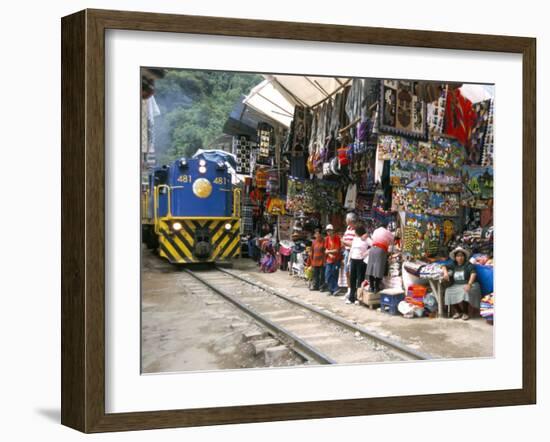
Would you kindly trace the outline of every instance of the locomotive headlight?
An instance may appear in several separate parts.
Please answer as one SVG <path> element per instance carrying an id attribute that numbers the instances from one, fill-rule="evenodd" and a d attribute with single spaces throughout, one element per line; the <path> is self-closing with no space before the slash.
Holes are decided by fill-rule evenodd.
<path id="1" fill-rule="evenodd" d="M 202 166 L 199 167 L 199 172 L 203 174 L 206 173 L 206 169 L 207 171 L 206 167 Z"/>
<path id="2" fill-rule="evenodd" d="M 225 229 L 229 231 L 230 229 L 231 231 L 232 225 L 230 223 L 226 223 L 224 227 L 225 227 Z"/>
<path id="3" fill-rule="evenodd" d="M 176 222 L 172 224 L 172 226 L 173 230 L 178 231 L 182 229 L 182 224 L 178 222 Z"/>
<path id="4" fill-rule="evenodd" d="M 204 178 L 199 178 L 194 181 L 192 188 L 195 195 L 200 198 L 207 198 L 211 195 L 212 191 L 212 185 L 208 179 Z"/>
<path id="5" fill-rule="evenodd" d="M 199 162 L 199 166 L 204 166 L 202 167 L 206 166 L 206 161 L 203 159 L 202 158 Z"/>

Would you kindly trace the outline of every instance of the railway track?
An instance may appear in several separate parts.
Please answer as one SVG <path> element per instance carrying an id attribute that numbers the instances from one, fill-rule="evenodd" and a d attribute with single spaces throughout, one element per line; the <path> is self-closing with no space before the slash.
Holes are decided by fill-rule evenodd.
<path id="1" fill-rule="evenodd" d="M 225 269 L 216 268 L 204 271 L 185 269 L 185 272 L 210 290 L 221 296 L 243 311 L 286 346 L 310 363 L 319 364 L 342 364 L 432 359 L 429 355 L 409 348 L 399 343 L 374 333 L 333 314 L 288 296 L 273 289 Z"/>

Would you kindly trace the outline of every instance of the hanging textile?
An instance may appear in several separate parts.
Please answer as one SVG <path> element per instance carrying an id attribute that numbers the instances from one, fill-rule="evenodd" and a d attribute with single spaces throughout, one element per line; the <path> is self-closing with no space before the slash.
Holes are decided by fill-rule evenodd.
<path id="1" fill-rule="evenodd" d="M 335 140 L 338 135 L 338 132 L 341 126 L 341 114 L 343 106 L 343 93 L 337 93 L 333 98 L 333 104 L 330 117 L 329 124 L 329 136 Z"/>
<path id="2" fill-rule="evenodd" d="M 345 110 L 349 121 L 352 122 L 358 119 L 363 120 L 365 119 L 364 110 L 367 105 L 367 94 L 366 79 L 354 78 L 347 97 L 345 105 Z"/>
<path id="3" fill-rule="evenodd" d="M 400 137 L 393 135 L 378 135 L 378 160 L 393 160 L 400 159 L 400 150 L 401 146 L 400 141 Z"/>
<path id="4" fill-rule="evenodd" d="M 304 107 L 300 105 L 296 105 L 294 110 L 293 125 L 293 136 L 291 148 L 292 153 L 298 146 L 300 152 L 303 152 L 306 145 L 306 137 L 307 133 L 306 120 L 306 111 Z"/>
<path id="5" fill-rule="evenodd" d="M 257 163 L 262 164 L 271 165 L 273 161 L 275 153 L 275 149 L 274 128 L 267 123 L 261 123 L 257 124 L 257 144 L 258 148 L 257 157 Z"/>
<path id="6" fill-rule="evenodd" d="M 427 167 L 420 163 L 398 160 L 392 160 L 390 168 L 390 181 L 392 186 L 404 186 L 420 188 L 428 188 L 428 180 Z"/>
<path id="7" fill-rule="evenodd" d="M 432 153 L 433 147 L 431 141 L 424 142 L 423 140 L 418 143 L 418 149 L 416 159 L 417 162 L 430 165 L 432 164 L 433 152 Z"/>
<path id="8" fill-rule="evenodd" d="M 250 205 L 243 205 L 241 217 L 242 223 L 243 235 L 252 234 L 253 230 L 253 207 Z"/>
<path id="9" fill-rule="evenodd" d="M 434 137 L 432 148 L 432 159 L 431 163 L 435 166 L 445 168 L 460 169 L 464 163 L 465 159 L 465 150 L 463 146 L 459 141 L 446 137 Z"/>
<path id="10" fill-rule="evenodd" d="M 287 183 L 287 193 L 286 210 L 291 213 L 294 213 L 300 210 L 304 210 L 303 208 L 305 199 L 304 190 L 304 181 L 302 180 L 291 177 L 289 177 Z"/>
<path id="11" fill-rule="evenodd" d="M 266 192 L 271 195 L 278 194 L 280 189 L 279 188 L 279 176 L 278 171 L 269 171 L 267 177 Z"/>
<path id="12" fill-rule="evenodd" d="M 429 200 L 430 192 L 426 189 L 402 187 L 393 187 L 392 192 L 392 202 L 391 211 L 405 211 L 410 213 L 419 214 L 427 213 L 426 212 L 429 206 Z"/>
<path id="13" fill-rule="evenodd" d="M 473 109 L 475 114 L 475 120 L 473 125 L 468 147 L 468 163 L 477 165 L 481 163 L 482 156 L 485 138 L 487 132 L 489 116 L 491 104 L 491 100 L 486 100 L 481 102 L 480 102 L 473 105 Z"/>
<path id="14" fill-rule="evenodd" d="M 375 186 L 375 179 L 376 157 L 376 145 L 367 145 L 366 149 L 361 156 L 359 161 L 358 172 L 360 173 L 358 191 L 363 192 L 374 192 Z"/>
<path id="15" fill-rule="evenodd" d="M 352 183 L 353 184 L 349 184 L 347 190 L 344 204 L 344 208 L 348 209 L 349 210 L 353 210 L 356 208 L 357 192 L 357 185 Z"/>
<path id="16" fill-rule="evenodd" d="M 400 80 L 384 80 L 382 83 L 380 101 L 381 105 L 380 112 L 380 131 L 398 134 L 424 140 L 427 138 L 426 107 L 426 103 L 419 99 L 415 92 L 417 82 Z"/>
<path id="17" fill-rule="evenodd" d="M 435 101 L 428 102 L 427 107 L 427 115 L 428 131 L 430 135 L 441 135 L 444 131 L 444 122 L 448 88 L 449 87 L 445 86 L 441 88 L 439 96 Z"/>
<path id="18" fill-rule="evenodd" d="M 236 168 L 236 172 L 240 174 L 247 175 L 251 173 L 251 151 L 252 149 L 249 137 L 245 135 L 242 135 L 233 137 L 232 144 L 232 153 L 236 155 L 237 161 Z"/>
<path id="19" fill-rule="evenodd" d="M 464 146 L 468 143 L 470 138 L 471 132 L 475 122 L 475 113 L 471 102 L 461 94 L 460 89 L 456 88 L 457 89 L 449 89 L 447 96 L 445 119 L 445 134 L 457 138 Z"/>
<path id="20" fill-rule="evenodd" d="M 398 155 L 398 159 L 408 161 L 412 161 L 416 162 L 419 156 L 418 151 L 418 141 L 410 139 L 404 137 L 400 137 L 400 147 Z"/>
<path id="21" fill-rule="evenodd" d="M 462 192 L 463 188 L 461 172 L 460 170 L 436 167 L 431 165 L 428 169 L 428 188 L 433 191 L 442 192 Z"/>
<path id="22" fill-rule="evenodd" d="M 493 200 L 493 167 L 465 166 L 462 171 L 463 183 L 463 192 L 461 198 L 462 204 L 469 207 L 481 209 L 486 208 L 491 208 Z"/>
<path id="23" fill-rule="evenodd" d="M 267 187 L 267 183 L 268 175 L 267 169 L 260 167 L 256 169 L 255 179 L 256 187 L 259 189 L 264 189 Z"/>
<path id="24" fill-rule="evenodd" d="M 460 205 L 460 201 L 459 194 L 455 193 L 430 192 L 429 199 L 429 205 L 427 213 L 433 215 L 454 217 L 459 215 Z"/>
<path id="25" fill-rule="evenodd" d="M 441 238 L 441 222 L 438 218 L 431 216 L 410 214 L 406 214 L 405 218 L 403 251 L 406 256 L 413 258 L 420 258 L 426 256 L 431 256 L 437 254 Z"/>
<path id="26" fill-rule="evenodd" d="M 494 100 L 491 100 L 489 110 L 487 121 L 487 127 L 483 144 L 483 151 L 481 161 L 481 165 L 486 167 L 489 166 L 493 166 L 493 122 L 494 104 Z"/>

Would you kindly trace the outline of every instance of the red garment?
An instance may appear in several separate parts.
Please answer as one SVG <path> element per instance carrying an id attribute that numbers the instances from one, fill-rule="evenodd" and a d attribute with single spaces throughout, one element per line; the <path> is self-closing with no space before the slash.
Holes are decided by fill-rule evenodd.
<path id="1" fill-rule="evenodd" d="M 340 237 L 335 234 L 331 237 L 327 236 L 325 240 L 325 250 L 337 249 L 339 252 L 332 254 L 326 254 L 326 263 L 331 264 L 339 262 L 341 259 L 341 249 L 342 245 Z"/>
<path id="2" fill-rule="evenodd" d="M 318 240 L 314 240 L 312 243 L 311 252 L 311 266 L 316 267 L 321 267 L 324 265 L 325 255 L 325 241 L 322 239 Z"/>
<path id="3" fill-rule="evenodd" d="M 263 198 L 263 192 L 258 189 L 254 189 L 250 192 L 249 197 L 252 204 L 253 212 L 254 217 L 255 216 L 259 216 L 261 213 Z"/>
<path id="4" fill-rule="evenodd" d="M 377 247 L 384 250 L 384 251 L 388 252 L 388 245 L 384 243 L 378 242 L 374 242 L 373 245 L 373 247 Z"/>
<path id="5" fill-rule="evenodd" d="M 465 146 L 469 143 L 471 132 L 474 126 L 476 119 L 476 113 L 471 102 L 461 94 L 459 87 L 453 90 L 449 90 L 446 103 L 445 118 L 445 133 L 456 138 Z"/>

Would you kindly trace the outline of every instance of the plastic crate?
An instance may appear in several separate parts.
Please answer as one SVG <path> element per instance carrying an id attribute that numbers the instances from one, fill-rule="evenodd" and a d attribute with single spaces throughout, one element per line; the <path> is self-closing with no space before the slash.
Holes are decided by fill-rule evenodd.
<path id="1" fill-rule="evenodd" d="M 388 294 L 380 293 L 380 307 L 382 312 L 387 312 L 392 315 L 398 314 L 397 306 L 400 302 L 404 300 L 405 296 L 403 293 L 399 294 Z"/>

